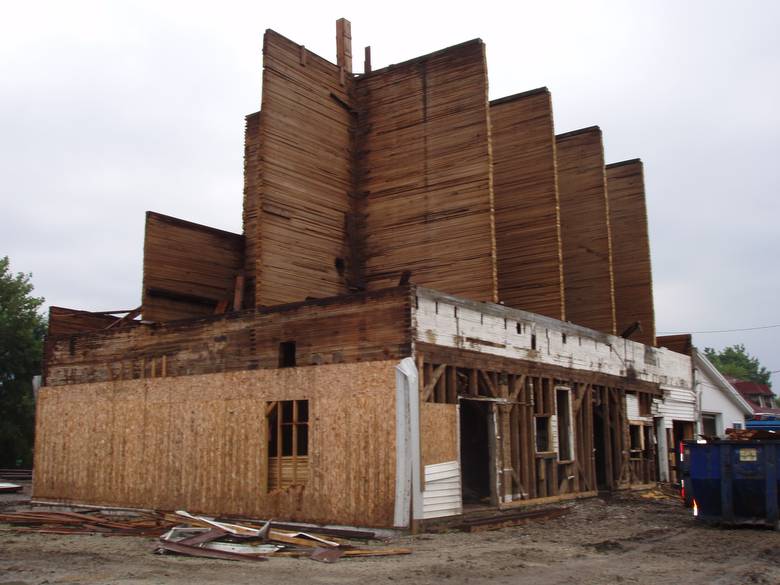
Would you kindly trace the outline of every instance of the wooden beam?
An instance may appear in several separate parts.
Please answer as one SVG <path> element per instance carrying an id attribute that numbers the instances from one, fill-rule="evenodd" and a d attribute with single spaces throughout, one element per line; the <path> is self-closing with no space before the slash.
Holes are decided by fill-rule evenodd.
<path id="1" fill-rule="evenodd" d="M 372 69 L 371 66 L 371 46 L 366 46 L 364 50 L 364 73 L 370 73 Z"/>
<path id="2" fill-rule="evenodd" d="M 337 65 L 343 69 L 347 73 L 352 73 L 352 58 L 351 35 L 351 23 L 343 17 L 337 21 L 336 25 L 337 33 L 336 37 L 337 47 Z"/>
<path id="3" fill-rule="evenodd" d="M 105 329 L 110 329 L 121 326 L 133 320 L 141 313 L 142 307 L 140 306 L 135 309 L 129 312 L 124 316 L 118 319 L 112 323 L 108 325 Z"/>
<path id="4" fill-rule="evenodd" d="M 424 387 L 422 395 L 422 402 L 428 401 L 431 395 L 439 380 L 445 371 L 446 369 L 446 364 L 441 364 L 434 370 L 431 379 Z"/>
<path id="5" fill-rule="evenodd" d="M 483 369 L 478 370 L 480 375 L 483 380 L 485 386 L 492 397 L 497 398 L 498 394 L 497 390 L 491 378 Z"/>
<path id="6" fill-rule="evenodd" d="M 233 304 L 233 311 L 239 311 L 243 308 L 243 304 L 245 281 L 245 277 L 242 273 L 235 276 L 235 282 Z"/>

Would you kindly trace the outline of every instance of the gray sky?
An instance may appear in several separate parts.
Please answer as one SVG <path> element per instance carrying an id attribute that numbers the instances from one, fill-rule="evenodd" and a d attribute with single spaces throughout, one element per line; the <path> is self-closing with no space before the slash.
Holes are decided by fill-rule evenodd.
<path id="1" fill-rule="evenodd" d="M 355 70 L 362 71 L 362 47 L 370 43 L 375 69 L 479 36 L 487 43 L 491 99 L 544 85 L 553 93 L 557 133 L 595 124 L 602 126 L 608 163 L 640 156 L 645 163 L 658 331 L 700 331 L 780 324 L 777 215 L 780 208 L 780 35 L 780 2 L 515 2 L 506 4 L 394 2 L 219 2 L 0 2 L 0 194 L 0 255 L 10 255 L 13 271 L 33 272 L 36 291 L 51 304 L 94 310 L 133 308 L 140 303 L 144 211 L 152 210 L 237 232 L 241 231 L 243 116 L 260 108 L 261 34 L 269 27 L 335 61 L 335 20 L 343 15 L 352 21 Z M 698 347 L 743 343 L 770 369 L 780 369 L 780 328 L 752 332 L 694 335 Z"/>

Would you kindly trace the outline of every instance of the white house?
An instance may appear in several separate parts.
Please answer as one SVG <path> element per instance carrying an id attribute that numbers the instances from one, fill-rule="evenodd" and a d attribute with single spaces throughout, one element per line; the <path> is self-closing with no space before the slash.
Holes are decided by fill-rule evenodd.
<path id="1" fill-rule="evenodd" d="M 693 348 L 692 355 L 692 362 L 694 370 L 694 387 L 697 403 L 697 434 L 703 434 L 709 436 L 715 435 L 722 436 L 727 428 L 743 428 L 746 417 L 752 416 L 752 407 L 732 385 L 697 348 Z"/>

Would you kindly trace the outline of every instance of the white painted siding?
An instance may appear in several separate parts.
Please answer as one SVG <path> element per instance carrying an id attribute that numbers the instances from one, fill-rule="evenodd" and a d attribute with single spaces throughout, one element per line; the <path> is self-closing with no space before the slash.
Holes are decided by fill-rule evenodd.
<path id="1" fill-rule="evenodd" d="M 413 318 L 419 341 L 518 359 L 522 359 L 592 372 L 596 371 L 617 376 L 626 376 L 631 368 L 638 379 L 674 388 L 692 389 L 691 361 L 689 357 L 664 348 L 654 348 L 635 342 L 543 316 L 489 303 L 476 303 L 422 288 L 417 288 L 417 305 Z M 532 349 L 532 335 L 536 336 L 536 349 Z"/>
<path id="2" fill-rule="evenodd" d="M 441 463 L 425 466 L 425 485 L 423 493 L 423 518 L 427 519 L 462 514 L 461 478 L 459 461 Z"/>
<path id="3" fill-rule="evenodd" d="M 700 412 L 704 414 L 719 414 L 717 433 L 722 436 L 727 428 L 733 427 L 735 422 L 744 426 L 745 415 L 734 399 L 727 394 L 717 381 L 711 377 L 702 369 L 696 368 L 697 390 L 699 394 L 700 406 Z M 698 432 L 701 432 L 701 416 L 699 416 L 698 425 Z"/>

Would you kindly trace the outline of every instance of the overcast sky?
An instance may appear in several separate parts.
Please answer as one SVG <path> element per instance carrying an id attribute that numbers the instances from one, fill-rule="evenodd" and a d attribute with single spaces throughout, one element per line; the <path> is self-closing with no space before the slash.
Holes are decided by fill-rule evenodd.
<path id="1" fill-rule="evenodd" d="M 262 32 L 269 27 L 335 61 L 335 20 L 343 16 L 351 20 L 356 71 L 362 71 L 362 47 L 370 43 L 375 69 L 479 36 L 487 43 L 491 99 L 545 85 L 552 90 L 557 133 L 597 124 L 603 129 L 608 163 L 640 156 L 645 163 L 658 331 L 708 331 L 780 324 L 778 259 L 780 239 L 778 228 L 780 173 L 780 2 L 514 2 L 510 3 L 300 2 L 13 2 L 0 0 L 0 255 L 10 255 L 13 271 L 32 272 L 36 291 L 51 304 L 91 310 L 128 309 L 140 304 L 144 211 L 152 210 L 236 232 L 241 231 L 243 116 L 260 108 Z M 743 343 L 770 369 L 780 369 L 780 327 L 753 332 L 694 335 L 698 347 Z"/>

